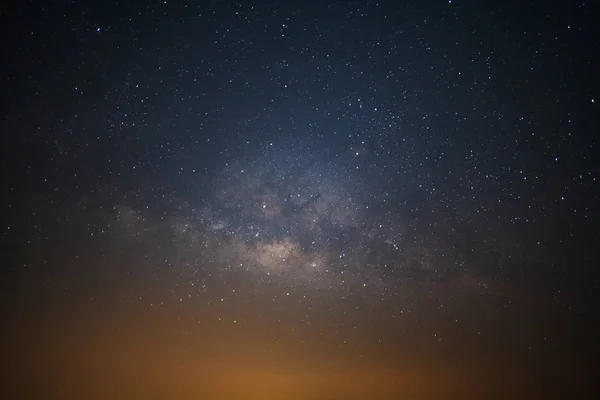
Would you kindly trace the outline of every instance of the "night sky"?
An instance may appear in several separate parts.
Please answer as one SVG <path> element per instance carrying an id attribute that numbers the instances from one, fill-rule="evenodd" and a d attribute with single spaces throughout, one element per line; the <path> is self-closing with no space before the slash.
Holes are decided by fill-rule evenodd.
<path id="1" fill-rule="evenodd" d="M 172 1 L 18 2 L 1 10 L 2 52 L 0 143 L 0 285 L 2 388 L 10 399 L 248 399 L 335 400 L 339 399 L 592 398 L 600 368 L 600 66 L 598 48 L 600 21 L 595 2 L 503 1 L 281 1 L 231 2 L 214 0 L 185 3 Z"/>

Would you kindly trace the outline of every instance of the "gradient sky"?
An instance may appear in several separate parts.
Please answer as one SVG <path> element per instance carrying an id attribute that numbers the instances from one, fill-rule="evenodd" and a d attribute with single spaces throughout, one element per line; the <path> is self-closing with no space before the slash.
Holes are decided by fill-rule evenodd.
<path id="1" fill-rule="evenodd" d="M 9 398 L 104 399 L 336 399 L 593 398 L 598 367 L 600 256 L 599 64 L 595 42 L 600 32 L 595 4 L 583 2 L 506 1 L 497 3 L 444 1 L 141 2 L 21 2 L 0 12 L 3 47 L 0 135 L 0 243 L 3 256 L 0 301 L 3 319 L 2 372 Z"/>

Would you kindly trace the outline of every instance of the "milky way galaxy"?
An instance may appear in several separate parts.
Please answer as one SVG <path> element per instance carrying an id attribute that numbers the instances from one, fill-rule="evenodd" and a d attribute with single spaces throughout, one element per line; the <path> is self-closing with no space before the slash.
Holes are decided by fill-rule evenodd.
<path id="1" fill-rule="evenodd" d="M 8 398 L 109 399 L 326 400 L 592 398 L 598 381 L 600 256 L 598 114 L 598 19 L 595 5 L 581 2 L 355 1 L 335 2 L 220 1 L 188 3 L 173 0 L 152 2 L 20 2 L 0 12 L 0 29 L 8 39 L 3 50 L 0 132 L 0 247 L 1 251 L 0 306 L 3 324 L 1 373 Z"/>

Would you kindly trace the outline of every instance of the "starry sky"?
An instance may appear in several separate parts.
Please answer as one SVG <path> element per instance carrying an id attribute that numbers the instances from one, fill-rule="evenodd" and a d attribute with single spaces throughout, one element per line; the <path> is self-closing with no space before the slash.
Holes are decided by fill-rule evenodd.
<path id="1" fill-rule="evenodd" d="M 481 1 L 236 1 L 18 2 L 0 11 L 3 44 L 0 134 L 0 247 L 1 251 L 0 308 L 3 317 L 2 372 L 10 398 L 111 399 L 337 399 L 592 398 L 598 373 L 600 229 L 599 60 L 595 45 L 600 29 L 594 2 Z"/>

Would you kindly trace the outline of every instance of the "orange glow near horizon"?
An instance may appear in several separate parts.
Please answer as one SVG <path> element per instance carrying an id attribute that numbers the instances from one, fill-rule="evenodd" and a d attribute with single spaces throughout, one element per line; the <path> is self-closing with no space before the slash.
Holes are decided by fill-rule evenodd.
<path id="1" fill-rule="evenodd" d="M 406 357 L 386 360 L 379 354 L 365 352 L 364 356 L 353 358 L 333 353 L 324 355 L 295 344 L 293 339 L 283 340 L 278 351 L 268 351 L 271 338 L 266 331 L 261 339 L 259 327 L 250 327 L 235 334 L 180 330 L 169 317 L 145 318 L 121 313 L 120 317 L 91 315 L 75 320 L 51 319 L 27 330 L 37 333 L 16 339 L 12 351 L 21 355 L 21 362 L 13 366 L 10 375 L 32 397 L 56 398 L 117 399 L 143 398 L 148 399 L 217 399 L 224 400 L 331 399 L 464 398 L 468 396 L 484 396 L 488 394 L 515 393 L 519 384 L 503 365 L 476 361 L 472 355 L 442 359 L 428 356 L 406 347 Z"/>

